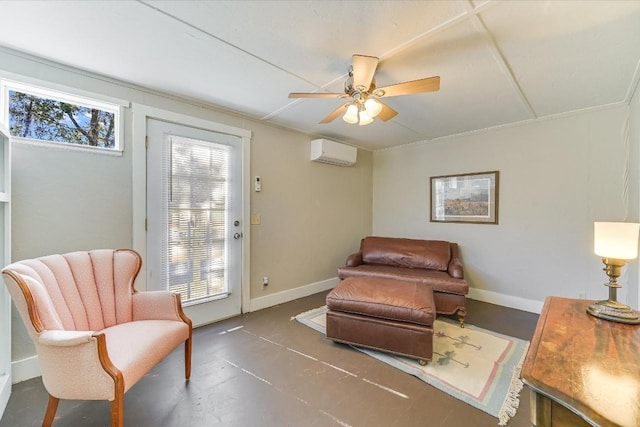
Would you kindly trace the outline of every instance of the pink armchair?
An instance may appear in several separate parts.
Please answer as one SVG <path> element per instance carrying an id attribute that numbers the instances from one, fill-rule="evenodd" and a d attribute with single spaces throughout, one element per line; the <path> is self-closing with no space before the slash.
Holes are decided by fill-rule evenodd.
<path id="1" fill-rule="evenodd" d="M 185 347 L 185 378 L 190 379 L 191 361 L 192 323 L 183 313 L 179 295 L 164 291 L 138 292 L 134 289 L 134 282 L 141 268 L 141 256 L 132 250 L 110 250 L 106 249 L 55 255 L 13 263 L 2 270 L 3 277 L 18 311 L 35 346 L 41 367 L 43 383 L 50 396 L 43 426 L 51 426 L 60 399 L 89 400 L 110 400 L 112 426 L 123 426 L 123 395 L 158 363 L 184 341 Z"/>

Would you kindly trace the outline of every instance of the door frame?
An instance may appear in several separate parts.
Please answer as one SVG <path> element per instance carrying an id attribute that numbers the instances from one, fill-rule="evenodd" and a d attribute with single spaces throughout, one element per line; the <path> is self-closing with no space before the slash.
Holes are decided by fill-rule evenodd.
<path id="1" fill-rule="evenodd" d="M 250 216 L 251 181 L 250 176 L 250 147 L 251 131 L 226 125 L 211 121 L 140 104 L 132 103 L 132 212 L 133 249 L 142 256 L 143 262 L 141 270 L 136 281 L 136 290 L 147 291 L 147 273 L 146 269 L 147 251 L 147 240 L 145 227 L 147 198 L 146 137 L 147 119 L 155 119 L 216 132 L 239 136 L 241 140 L 242 181 L 241 186 L 242 237 L 241 262 L 241 313 L 249 312 L 250 305 L 250 228 L 248 224 Z"/>

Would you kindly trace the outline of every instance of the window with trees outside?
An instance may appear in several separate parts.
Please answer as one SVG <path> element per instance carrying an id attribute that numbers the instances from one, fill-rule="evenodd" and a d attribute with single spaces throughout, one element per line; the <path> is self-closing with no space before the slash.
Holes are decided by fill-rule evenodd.
<path id="1" fill-rule="evenodd" d="M 9 130 L 13 138 L 24 141 L 51 144 L 73 148 L 86 148 L 101 151 L 121 152 L 120 135 L 120 106 L 83 97 L 23 84 L 4 82 L 3 87 L 3 94 L 6 100 L 5 108 Z"/>

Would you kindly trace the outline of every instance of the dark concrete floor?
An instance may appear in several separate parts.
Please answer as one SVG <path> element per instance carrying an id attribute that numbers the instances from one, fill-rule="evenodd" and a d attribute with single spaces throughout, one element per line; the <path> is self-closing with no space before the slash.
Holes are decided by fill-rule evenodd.
<path id="1" fill-rule="evenodd" d="M 403 372 L 347 346 L 333 343 L 315 331 L 290 318 L 300 313 L 324 305 L 325 292 L 284 304 L 233 318 L 194 330 L 193 369 L 191 382 L 184 382 L 183 348 L 179 348 L 156 367 L 125 395 L 124 418 L 126 427 L 139 426 L 367 426 L 402 427 L 407 426 L 475 427 L 498 426 L 497 419 L 454 398 Z M 467 323 L 530 341 L 537 322 L 537 315 L 490 304 L 469 300 Z M 39 377 L 15 385 L 0 427 L 41 426 L 48 396 Z M 110 422 L 110 404 L 105 401 L 60 401 L 54 426 L 108 426 Z M 509 421 L 508 427 L 529 427 L 529 391 L 525 388 L 520 395 L 520 407 L 516 416 Z M 357 377 L 345 374 L 327 364 L 355 373 Z M 383 385 L 404 395 L 394 394 L 373 384 Z"/>

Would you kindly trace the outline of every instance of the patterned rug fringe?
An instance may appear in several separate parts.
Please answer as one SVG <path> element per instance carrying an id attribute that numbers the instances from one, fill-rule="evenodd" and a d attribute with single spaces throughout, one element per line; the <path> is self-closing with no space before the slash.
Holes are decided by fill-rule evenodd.
<path id="1" fill-rule="evenodd" d="M 499 412 L 498 417 L 500 426 L 506 425 L 510 418 L 515 417 L 519 404 L 519 397 L 524 385 L 520 377 L 523 364 L 528 350 L 529 344 L 527 344 L 524 352 L 518 364 L 514 366 L 511 384 L 502 406 Z"/>

